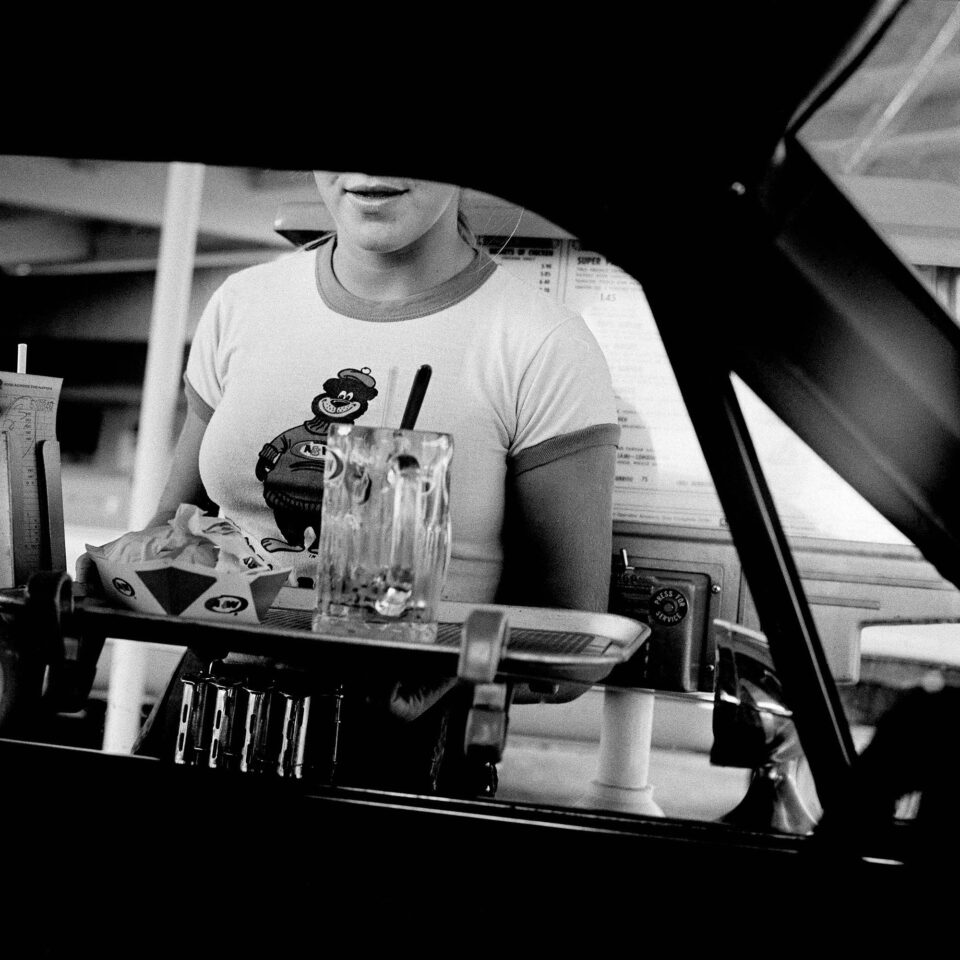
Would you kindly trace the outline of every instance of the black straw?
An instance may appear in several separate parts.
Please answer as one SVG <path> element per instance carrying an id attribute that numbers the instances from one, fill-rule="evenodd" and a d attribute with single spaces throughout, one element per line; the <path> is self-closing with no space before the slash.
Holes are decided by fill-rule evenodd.
<path id="1" fill-rule="evenodd" d="M 415 424 L 432 374 L 432 368 L 428 365 L 423 365 L 418 368 L 415 376 L 400 425 L 400 429 L 414 429 Z"/>

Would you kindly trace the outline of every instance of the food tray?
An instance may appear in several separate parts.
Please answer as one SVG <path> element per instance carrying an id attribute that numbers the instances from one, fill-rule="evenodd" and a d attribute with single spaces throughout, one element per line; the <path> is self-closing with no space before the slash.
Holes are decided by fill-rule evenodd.
<path id="1" fill-rule="evenodd" d="M 63 618 L 63 632 L 190 647 L 213 659 L 231 654 L 265 657 L 291 665 L 307 667 L 321 663 L 347 667 L 422 671 L 456 676 L 462 622 L 477 607 L 505 611 L 511 632 L 497 672 L 506 677 L 596 683 L 637 651 L 651 634 L 648 625 L 617 615 L 558 609 L 442 602 L 437 640 L 433 643 L 396 641 L 377 637 L 345 637 L 313 632 L 311 628 L 315 592 L 284 587 L 261 624 L 252 624 L 226 620 L 216 622 L 142 613 L 114 607 L 99 599 L 76 597 L 71 613 Z M 0 611 L 15 621 L 27 613 L 23 590 L 0 591 Z"/>

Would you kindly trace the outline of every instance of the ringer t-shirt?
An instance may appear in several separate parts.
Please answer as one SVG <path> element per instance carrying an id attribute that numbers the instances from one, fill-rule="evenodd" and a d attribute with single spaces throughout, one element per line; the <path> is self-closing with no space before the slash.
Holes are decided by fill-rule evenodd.
<path id="1" fill-rule="evenodd" d="M 605 358 L 582 318 L 481 253 L 460 273 L 430 291 L 400 300 L 377 302 L 356 297 L 339 284 L 332 267 L 333 238 L 314 249 L 305 249 L 230 276 L 214 294 L 203 313 L 191 345 L 185 377 L 188 403 L 207 423 L 198 461 L 207 494 L 281 564 L 294 567 L 293 577 L 314 577 L 316 558 L 288 532 L 298 502 L 277 479 L 286 457 L 317 458 L 322 468 L 314 474 L 322 484 L 323 441 L 329 422 L 351 422 L 371 426 L 399 426 L 416 370 L 425 363 L 433 369 L 416 428 L 452 434 L 454 445 L 451 473 L 452 551 L 444 598 L 487 603 L 495 597 L 503 562 L 502 538 L 507 470 L 523 472 L 584 448 L 616 444 L 619 436 L 613 387 Z M 266 477 L 262 465 L 274 462 Z"/>

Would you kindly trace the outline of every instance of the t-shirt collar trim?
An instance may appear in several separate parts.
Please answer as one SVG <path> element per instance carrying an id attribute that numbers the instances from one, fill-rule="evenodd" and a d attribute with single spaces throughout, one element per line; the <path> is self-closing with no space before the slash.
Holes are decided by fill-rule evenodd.
<path id="1" fill-rule="evenodd" d="M 398 300 L 374 301 L 355 296 L 342 286 L 333 271 L 332 256 L 336 241 L 334 234 L 320 242 L 316 250 L 315 270 L 318 293 L 326 306 L 337 313 L 356 319 L 377 322 L 387 322 L 413 319 L 437 313 L 458 303 L 477 290 L 496 271 L 496 262 L 482 249 L 465 268 L 443 283 L 422 293 Z"/>

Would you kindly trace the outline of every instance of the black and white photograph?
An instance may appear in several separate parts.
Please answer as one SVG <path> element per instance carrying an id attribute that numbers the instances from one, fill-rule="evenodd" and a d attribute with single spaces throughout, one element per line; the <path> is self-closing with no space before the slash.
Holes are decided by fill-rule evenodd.
<path id="1" fill-rule="evenodd" d="M 549 49 L 550 68 L 517 49 L 515 66 L 493 53 L 433 82 L 458 98 L 454 133 L 433 117 L 433 91 L 381 62 L 376 96 L 361 93 L 333 62 L 289 83 L 313 98 L 308 116 L 266 81 L 276 110 L 196 75 L 191 94 L 124 107 L 93 85 L 49 105 L 29 87 L 0 124 L 0 729 L 0 957 L 381 957 L 392 953 L 540 955 L 651 946 L 674 954 L 870 944 L 941 917 L 960 843 L 960 4 L 952 0 L 853 0 L 829 4 L 663 4 L 603 27 L 612 39 L 605 65 Z"/>

